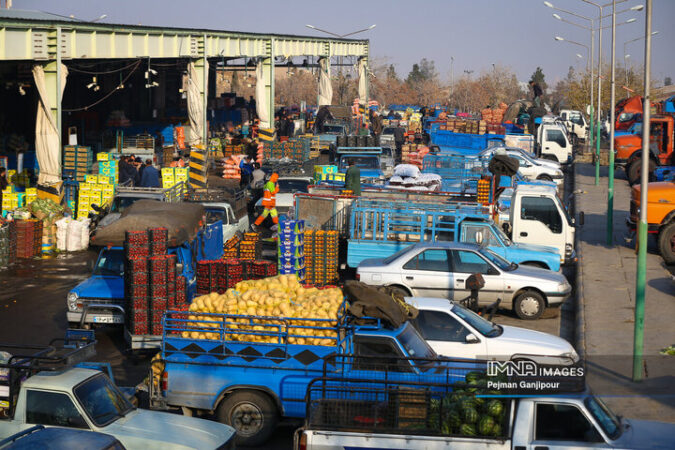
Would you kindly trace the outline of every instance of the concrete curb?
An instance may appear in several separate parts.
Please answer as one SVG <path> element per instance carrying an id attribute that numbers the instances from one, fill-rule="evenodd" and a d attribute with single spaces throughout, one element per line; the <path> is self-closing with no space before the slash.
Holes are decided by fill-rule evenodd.
<path id="1" fill-rule="evenodd" d="M 580 229 L 575 234 L 575 247 L 577 256 L 576 267 L 576 274 L 575 317 L 574 340 L 574 346 L 582 361 L 585 356 L 586 349 L 585 336 L 585 304 L 584 293 L 583 276 L 581 268 L 583 255 L 580 243 Z M 577 165 L 575 162 L 574 167 L 574 183 L 573 190 L 577 188 Z M 578 204 L 577 197 L 575 194 L 574 199 L 574 212 L 578 214 Z"/>

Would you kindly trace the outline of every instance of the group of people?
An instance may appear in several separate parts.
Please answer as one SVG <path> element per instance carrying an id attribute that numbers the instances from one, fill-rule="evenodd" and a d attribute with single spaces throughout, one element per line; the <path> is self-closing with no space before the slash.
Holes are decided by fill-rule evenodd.
<path id="1" fill-rule="evenodd" d="M 147 158 L 144 164 L 142 159 L 133 155 L 122 156 L 119 161 L 118 169 L 119 173 L 119 184 L 125 184 L 129 183 L 133 186 L 148 187 L 161 187 L 159 170 L 153 166 L 152 160 Z"/>

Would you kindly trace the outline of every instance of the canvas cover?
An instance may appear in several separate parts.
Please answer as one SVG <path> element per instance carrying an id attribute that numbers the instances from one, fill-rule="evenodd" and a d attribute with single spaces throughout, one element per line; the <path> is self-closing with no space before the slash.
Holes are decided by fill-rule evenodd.
<path id="1" fill-rule="evenodd" d="M 152 200 L 138 200 L 124 210 L 119 219 L 106 226 L 98 228 L 90 240 L 91 245 L 102 246 L 120 246 L 124 244 L 126 231 L 143 230 L 155 227 L 166 227 L 169 231 L 169 246 L 178 246 L 185 242 L 192 241 L 197 236 L 205 213 L 203 205 L 196 203 L 171 203 Z"/>

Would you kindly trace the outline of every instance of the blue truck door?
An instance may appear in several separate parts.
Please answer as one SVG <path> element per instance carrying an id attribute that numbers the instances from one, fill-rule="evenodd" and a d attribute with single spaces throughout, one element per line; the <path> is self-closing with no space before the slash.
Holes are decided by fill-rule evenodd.
<path id="1" fill-rule="evenodd" d="M 220 220 L 206 226 L 205 230 L 200 234 L 197 240 L 198 245 L 197 252 L 197 260 L 217 260 L 222 258 L 223 254 L 223 224 Z"/>
<path id="2" fill-rule="evenodd" d="M 460 242 L 478 244 L 478 233 L 482 234 L 482 241 L 481 245 L 485 246 L 499 255 L 508 260 L 506 256 L 507 251 L 504 244 L 496 237 L 489 223 L 475 222 L 463 222 L 460 226 Z"/>

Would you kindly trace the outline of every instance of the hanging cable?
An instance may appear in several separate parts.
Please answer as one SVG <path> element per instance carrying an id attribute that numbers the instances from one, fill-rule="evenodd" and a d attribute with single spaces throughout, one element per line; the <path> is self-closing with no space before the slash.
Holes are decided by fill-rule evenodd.
<path id="1" fill-rule="evenodd" d="M 99 104 L 104 101 L 111 96 L 116 92 L 122 88 L 119 87 L 124 85 L 124 84 L 138 68 L 141 64 L 141 60 L 137 60 L 136 64 L 123 80 L 110 92 L 100 99 L 93 103 L 87 106 L 79 108 L 69 109 L 62 109 L 63 112 L 72 112 L 85 111 Z"/>
<path id="2" fill-rule="evenodd" d="M 73 71 L 91 75 L 102 75 L 120 72 L 127 69 L 142 60 L 136 59 L 131 63 L 121 68 L 108 71 L 89 71 L 85 70 L 72 66 L 68 66 L 69 71 Z"/>

